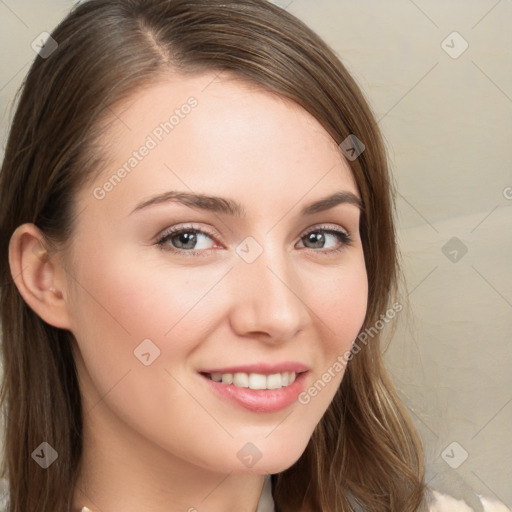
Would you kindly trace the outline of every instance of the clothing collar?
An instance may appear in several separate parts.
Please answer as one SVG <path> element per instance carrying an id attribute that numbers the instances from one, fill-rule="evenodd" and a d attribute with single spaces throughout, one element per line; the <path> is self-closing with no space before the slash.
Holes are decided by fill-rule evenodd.
<path id="1" fill-rule="evenodd" d="M 257 510 L 257 512 L 275 512 L 275 506 L 274 501 L 272 495 L 272 488 L 271 475 L 266 475 L 264 484 Z"/>

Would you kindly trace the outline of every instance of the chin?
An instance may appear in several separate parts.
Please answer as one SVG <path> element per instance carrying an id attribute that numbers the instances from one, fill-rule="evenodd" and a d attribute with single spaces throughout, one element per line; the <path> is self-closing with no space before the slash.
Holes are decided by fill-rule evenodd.
<path id="1" fill-rule="evenodd" d="M 298 456 L 291 458 L 285 458 L 287 459 L 280 458 L 274 461 L 268 461 L 264 464 L 256 464 L 253 469 L 252 474 L 257 474 L 261 475 L 270 474 L 275 474 L 280 473 L 285 471 L 294 465 L 299 459 L 303 452 L 301 452 Z"/>
<path id="2" fill-rule="evenodd" d="M 305 451 L 308 442 L 298 444 L 294 446 L 284 446 L 284 443 L 280 443 L 276 446 L 270 446 L 266 448 L 262 447 L 260 458 L 253 461 L 255 461 L 251 467 L 243 467 L 243 464 L 238 466 L 234 471 L 249 474 L 274 474 L 282 472 L 288 469 L 296 463 Z"/>
<path id="3" fill-rule="evenodd" d="M 236 449 L 229 447 L 224 447 L 224 449 L 203 461 L 197 460 L 196 463 L 206 469 L 224 474 L 231 473 L 241 475 L 262 475 L 279 473 L 285 471 L 296 463 L 303 453 L 307 445 L 303 443 L 299 443 L 294 446 L 283 446 L 284 443 L 277 444 L 271 443 L 265 446 L 263 441 L 259 442 L 254 443 L 248 442 L 241 444 L 237 444 Z"/>

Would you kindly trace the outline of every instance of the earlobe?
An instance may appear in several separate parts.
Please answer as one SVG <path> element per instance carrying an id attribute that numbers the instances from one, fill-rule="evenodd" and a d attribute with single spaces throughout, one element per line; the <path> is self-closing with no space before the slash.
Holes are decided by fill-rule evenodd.
<path id="1" fill-rule="evenodd" d="M 12 235 L 9 246 L 9 262 L 12 277 L 22 297 L 32 310 L 47 323 L 56 327 L 64 329 L 70 329 L 70 322 L 64 290 L 65 280 L 64 281 L 65 272 L 57 258 L 51 256 L 44 243 L 44 237 L 40 230 L 33 224 L 28 223 L 19 226 Z"/>

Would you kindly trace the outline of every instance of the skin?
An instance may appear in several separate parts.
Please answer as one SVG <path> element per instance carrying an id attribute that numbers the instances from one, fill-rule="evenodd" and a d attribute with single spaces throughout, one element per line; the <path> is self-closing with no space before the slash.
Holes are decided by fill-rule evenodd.
<path id="1" fill-rule="evenodd" d="M 306 390 L 351 346 L 363 323 L 367 304 L 367 279 L 359 231 L 359 208 L 347 203 L 307 217 L 298 215 L 304 205 L 342 190 L 360 196 L 349 167 L 332 138 L 312 116 L 294 103 L 232 78 L 205 74 L 186 78 L 173 75 L 139 91 L 118 107 L 102 140 L 107 161 L 105 170 L 79 192 L 75 205 L 79 214 L 72 241 L 60 251 L 48 254 L 38 241 L 42 235 L 33 224 L 21 225 L 11 239 L 10 260 L 17 285 L 28 304 L 48 323 L 71 331 L 76 339 L 74 347 L 84 412 L 84 460 L 75 496 L 75 507 L 87 506 L 93 510 L 133 512 L 256 510 L 265 474 L 283 471 L 299 458 L 344 376 L 341 370 L 307 405 L 296 402 L 279 412 L 251 412 L 214 395 L 197 372 L 205 368 L 264 362 L 298 361 L 308 367 Z M 93 195 L 143 143 L 149 134 L 191 96 L 197 98 L 198 105 L 102 200 Z M 131 213 L 138 203 L 170 189 L 237 199 L 248 213 L 245 220 L 169 202 Z M 160 249 L 156 241 L 165 228 L 190 225 L 207 233 L 197 238 L 203 257 Z M 325 234 L 325 243 L 316 246 L 303 235 L 320 225 L 350 233 L 351 245 L 346 245 L 332 234 Z M 133 354 L 144 338 L 156 344 L 161 355 L 146 367 Z M 235 250 L 250 235 L 263 250 L 251 264 L 243 260 Z M 250 469 L 236 455 L 249 441 L 259 448 L 261 459 Z M 181 247 L 176 236 L 166 246 Z M 340 252 L 327 252 L 341 246 Z"/>

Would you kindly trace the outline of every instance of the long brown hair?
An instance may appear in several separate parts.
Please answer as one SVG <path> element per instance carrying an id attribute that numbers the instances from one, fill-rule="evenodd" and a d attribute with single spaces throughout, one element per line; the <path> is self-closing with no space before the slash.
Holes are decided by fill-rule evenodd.
<path id="1" fill-rule="evenodd" d="M 17 226 L 27 222 L 36 224 L 48 242 L 63 243 L 72 237 L 76 215 L 74 197 L 101 165 L 99 121 L 108 117 L 113 105 L 171 68 L 183 74 L 222 70 L 296 102 L 315 117 L 338 144 L 353 134 L 366 146 L 362 154 L 349 162 L 365 207 L 359 223 L 369 284 L 368 307 L 362 331 L 374 328 L 395 298 L 398 270 L 393 219 L 393 196 L 382 138 L 365 97 L 336 55 L 318 36 L 294 16 L 264 0 L 90 0 L 76 6 L 51 34 L 59 46 L 48 56 L 37 56 L 25 80 L 10 132 L 0 176 L 0 271 L 4 374 L 0 398 L 6 414 L 6 442 L 3 474 L 9 477 L 11 512 L 42 511 L 67 512 L 71 505 L 82 454 L 82 414 L 79 389 L 71 347 L 71 333 L 46 324 L 25 303 L 11 278 L 8 261 L 8 242 Z M 274 476 L 273 493 L 277 509 L 283 512 L 312 511 L 335 512 L 360 510 L 413 512 L 424 506 L 423 453 L 417 434 L 385 371 L 377 331 L 348 363 L 341 386 L 299 460 L 287 470 Z M 44 471 L 31 460 L 30 453 L 44 440 L 57 449 L 59 459 Z"/>

